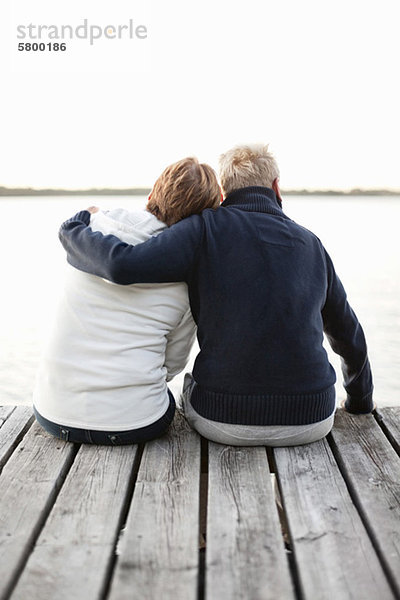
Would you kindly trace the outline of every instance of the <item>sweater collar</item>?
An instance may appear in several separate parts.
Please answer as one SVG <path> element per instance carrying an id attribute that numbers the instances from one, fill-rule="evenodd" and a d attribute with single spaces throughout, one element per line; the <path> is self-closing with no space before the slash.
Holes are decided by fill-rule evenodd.
<path id="1" fill-rule="evenodd" d="M 262 212 L 276 215 L 287 218 L 283 212 L 275 193 L 271 188 L 256 186 L 252 186 L 236 190 L 230 193 L 222 203 L 221 206 L 225 207 L 232 206 L 246 211 L 255 212 Z"/>

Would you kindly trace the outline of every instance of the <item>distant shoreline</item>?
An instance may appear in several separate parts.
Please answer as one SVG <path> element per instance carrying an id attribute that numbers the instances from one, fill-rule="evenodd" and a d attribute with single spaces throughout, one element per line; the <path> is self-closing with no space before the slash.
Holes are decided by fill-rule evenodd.
<path id="1" fill-rule="evenodd" d="M 152 188 L 109 188 L 73 189 L 58 189 L 48 188 L 44 189 L 28 188 L 10 188 L 0 186 L 0 197 L 21 196 L 127 196 L 148 195 Z M 289 190 L 282 190 L 282 195 L 287 196 L 400 196 L 400 190 L 382 189 L 362 189 L 340 190 L 320 190 L 293 189 Z"/>
<path id="2" fill-rule="evenodd" d="M 59 189 L 47 188 L 43 189 L 29 188 L 15 188 L 1 187 L 0 185 L 0 196 L 80 196 L 84 195 L 93 196 L 99 196 L 103 195 L 107 196 L 112 195 L 130 196 L 135 195 L 148 195 L 152 189 L 149 188 L 129 188 L 119 189 L 107 188 L 75 189 Z"/>

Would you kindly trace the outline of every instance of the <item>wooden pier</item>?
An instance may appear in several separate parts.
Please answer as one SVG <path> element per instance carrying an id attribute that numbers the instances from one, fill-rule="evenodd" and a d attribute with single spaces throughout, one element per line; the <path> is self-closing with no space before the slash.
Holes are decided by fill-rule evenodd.
<path id="1" fill-rule="evenodd" d="M 30 407 L 0 407 L 0 600 L 121 600 L 146 599 L 169 600 L 325 600 L 386 600 L 400 598 L 400 408 L 384 408 L 372 415 L 354 417 L 339 409 L 332 434 L 318 443 L 290 448 L 238 448 L 205 442 L 178 415 L 168 435 L 143 446 L 107 447 L 63 443 L 44 432 L 34 421 Z"/>

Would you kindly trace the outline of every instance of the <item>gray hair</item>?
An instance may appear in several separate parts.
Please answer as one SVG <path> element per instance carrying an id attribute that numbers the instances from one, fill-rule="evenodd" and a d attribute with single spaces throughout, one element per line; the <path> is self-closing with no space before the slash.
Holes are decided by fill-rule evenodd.
<path id="1" fill-rule="evenodd" d="M 274 180 L 279 177 L 279 168 L 273 155 L 268 150 L 268 145 L 258 144 L 236 146 L 220 156 L 219 163 L 219 174 L 222 188 L 225 196 L 235 190 L 250 186 L 254 186 L 271 187 Z"/>

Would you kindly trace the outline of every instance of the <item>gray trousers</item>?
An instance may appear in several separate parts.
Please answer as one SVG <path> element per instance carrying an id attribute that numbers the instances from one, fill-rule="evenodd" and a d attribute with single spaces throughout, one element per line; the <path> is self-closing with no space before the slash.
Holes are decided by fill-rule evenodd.
<path id="1" fill-rule="evenodd" d="M 261 426 L 233 424 L 228 424 L 204 418 L 196 412 L 190 401 L 191 394 L 196 383 L 191 374 L 186 373 L 181 398 L 181 406 L 189 425 L 204 437 L 211 441 L 223 444 L 237 446 L 289 446 L 307 444 L 321 439 L 327 435 L 332 428 L 334 420 L 334 413 L 325 420 L 307 425 Z"/>

